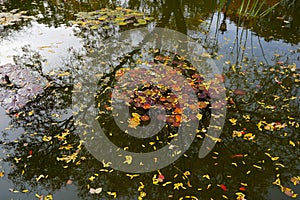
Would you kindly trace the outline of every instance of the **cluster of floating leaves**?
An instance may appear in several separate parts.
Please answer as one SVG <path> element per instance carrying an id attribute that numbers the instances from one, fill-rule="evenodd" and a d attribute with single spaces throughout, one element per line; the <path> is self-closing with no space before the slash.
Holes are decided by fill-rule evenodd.
<path id="1" fill-rule="evenodd" d="M 112 10 L 113 9 L 104 8 L 100 10 L 89 12 L 80 12 L 74 15 L 77 17 L 75 21 L 71 21 L 71 24 L 76 25 L 90 29 L 100 29 L 98 28 L 108 29 L 112 28 L 114 26 L 128 26 L 126 25 L 141 26 L 146 25 L 148 22 L 153 20 L 155 18 L 151 17 L 145 16 L 145 14 L 134 10 L 117 7 L 116 9 Z"/>
<path id="2" fill-rule="evenodd" d="M 15 9 L 8 12 L 4 12 L 0 13 L 0 26 L 5 26 L 3 27 L 15 25 L 17 23 L 23 21 L 27 21 L 35 18 L 32 16 L 28 16 L 26 15 L 27 11 L 20 11 L 19 13 L 17 9 Z"/>
<path id="3" fill-rule="evenodd" d="M 148 112 L 150 108 L 157 109 L 166 109 L 166 114 L 158 114 L 157 119 L 161 121 L 165 121 L 169 126 L 179 127 L 182 121 L 187 122 L 191 120 L 195 120 L 197 117 L 200 121 L 202 118 L 202 114 L 194 115 L 189 115 L 189 119 L 185 114 L 183 114 L 186 109 L 193 110 L 204 109 L 209 107 L 210 101 L 204 101 L 209 99 L 208 91 L 202 76 L 198 74 L 194 74 L 191 78 L 188 78 L 199 99 L 201 98 L 197 106 L 186 101 L 187 105 L 180 105 L 181 99 L 190 99 L 187 93 L 183 91 L 184 96 L 176 96 L 172 91 L 178 91 L 183 90 L 186 88 L 181 88 L 179 83 L 175 80 L 173 80 L 173 87 L 171 88 L 161 85 L 156 85 L 154 86 L 149 83 L 146 84 L 141 87 L 137 87 L 134 91 L 126 91 L 129 93 L 120 95 L 121 99 L 123 95 L 123 97 L 130 96 L 130 100 L 126 102 L 133 111 L 132 116 L 129 120 L 129 127 L 134 128 L 139 125 L 143 125 L 148 123 L 150 119 Z M 130 73 L 131 82 L 125 87 L 135 86 L 130 84 L 130 83 L 135 84 L 141 78 L 138 73 Z M 151 71 L 147 71 L 143 72 L 140 72 L 150 78 L 150 80 L 155 80 L 157 77 L 149 72 Z M 129 68 L 121 68 L 117 73 L 116 79 L 128 69 Z M 167 77 L 164 70 L 161 70 L 161 77 L 158 78 L 163 79 Z M 177 70 L 173 70 L 173 73 L 180 74 L 180 66 Z M 168 67 L 163 65 L 161 68 Z"/>

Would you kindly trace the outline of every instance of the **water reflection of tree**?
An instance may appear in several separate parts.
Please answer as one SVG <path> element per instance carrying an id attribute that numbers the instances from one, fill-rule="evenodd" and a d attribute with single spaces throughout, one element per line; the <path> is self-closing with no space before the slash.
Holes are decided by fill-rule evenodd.
<path id="1" fill-rule="evenodd" d="M 194 146 L 186 153 L 187 157 L 183 157 L 172 165 L 161 170 L 168 181 L 173 181 L 176 173 L 180 174 L 175 182 L 187 183 L 181 179 L 182 175 L 174 166 L 184 171 L 188 169 L 191 173 L 190 180 L 193 187 L 186 186 L 186 190 L 174 190 L 172 184 L 163 187 L 152 185 L 152 178 L 155 172 L 142 175 L 136 179 L 130 180 L 125 173 L 117 172 L 107 173 L 98 171 L 104 167 L 83 148 L 80 152 L 79 157 L 84 156 L 87 160 L 81 160 L 81 164 L 71 163 L 67 164 L 56 159 L 64 154 L 69 154 L 76 152 L 76 148 L 79 144 L 80 138 L 72 133 L 68 138 L 68 143 L 76 147 L 70 151 L 59 150 L 63 142 L 54 138 L 54 136 L 65 131 L 65 129 L 73 130 L 73 122 L 71 117 L 61 120 L 53 118 L 53 114 L 65 111 L 71 106 L 71 88 L 62 85 L 49 87 L 41 97 L 24 109 L 25 117 L 21 115 L 18 119 L 12 116 L 12 124 L 16 127 L 21 127 L 27 132 L 20 137 L 19 143 L 12 142 L 5 145 L 13 154 L 6 160 L 15 166 L 8 176 L 14 183 L 16 187 L 22 188 L 25 183 L 34 189 L 39 188 L 48 188 L 49 192 L 53 192 L 65 186 L 68 179 L 72 179 L 74 184 L 78 187 L 78 192 L 81 199 L 94 198 L 88 194 L 87 184 L 94 188 L 99 187 L 104 187 L 104 191 L 117 191 L 119 196 L 124 198 L 137 197 L 139 182 L 143 182 L 146 186 L 147 198 L 152 199 L 167 199 L 169 194 L 176 198 L 181 196 L 194 194 L 196 196 L 200 195 L 204 199 L 221 197 L 224 192 L 215 185 L 223 183 L 230 189 L 226 194 L 231 200 L 240 186 L 240 182 L 248 182 L 247 191 L 252 191 L 246 195 L 253 199 L 267 199 L 267 190 L 275 179 L 277 173 L 283 173 L 282 178 L 286 183 L 291 176 L 299 174 L 299 150 L 288 144 L 289 140 L 299 139 L 296 128 L 292 127 L 276 132 L 259 132 L 256 127 L 257 122 L 262 119 L 271 122 L 277 121 L 289 123 L 287 116 L 299 119 L 299 100 L 282 100 L 294 96 L 299 96 L 299 87 L 295 87 L 295 77 L 293 72 L 282 74 L 276 71 L 259 71 L 263 68 L 267 70 L 269 66 L 262 65 L 247 71 L 237 68 L 237 72 L 228 71 L 227 75 L 228 79 L 227 84 L 230 88 L 243 88 L 247 93 L 243 96 L 229 94 L 235 103 L 228 108 L 228 118 L 237 118 L 242 125 L 232 126 L 228 123 L 224 128 L 222 136 L 222 142 L 218 143 L 214 151 L 219 152 L 218 156 L 212 152 L 206 159 L 200 160 L 196 157 L 198 148 Z M 232 138 L 232 130 L 243 129 L 256 134 L 256 143 L 246 141 L 240 138 Z M 280 157 L 280 162 L 286 167 L 276 170 L 277 165 L 264 155 L 268 148 L 272 149 L 269 154 Z M 281 97 L 282 101 L 276 102 L 277 109 L 268 109 L 262 108 L 258 101 L 264 100 L 266 104 L 274 105 L 274 94 Z M 250 154 L 243 159 L 231 158 L 234 154 Z M 191 10 L 200 9 L 195 2 L 188 2 Z M 47 143 L 41 139 L 46 134 L 54 139 Z M 100 174 L 92 183 L 87 179 L 95 173 Z M 47 179 L 35 180 L 41 174 L 48 175 Z M 285 87 L 289 88 L 288 93 L 276 80 L 282 81 Z M 114 79 L 116 67 L 112 73 L 107 75 L 110 79 Z M 210 180 L 203 179 L 204 174 L 210 174 Z M 254 168 L 253 164 L 263 166 L 261 170 Z M 280 138 L 284 131 L 289 137 Z M 31 149 L 33 153 L 31 158 L 27 158 Z M 247 115 L 251 115 L 251 120 L 243 118 Z M 15 158 L 22 158 L 17 164 Z M 235 167 L 232 162 L 236 163 L 240 167 Z M 34 109 L 34 115 L 28 114 Z M 102 197 L 109 197 L 104 192 Z M 213 184 L 210 188 L 206 189 L 209 184 Z M 289 106 L 281 109 L 284 104 Z M 245 174 L 251 169 L 250 175 Z M 203 191 L 198 191 L 198 188 L 203 188 Z M 191 12 L 191 16 L 198 13 Z M 196 139 L 195 144 L 201 141 Z M 23 169 L 25 173 L 21 176 Z"/>
<path id="2" fill-rule="evenodd" d="M 197 158 L 198 144 L 200 140 L 196 139 L 190 150 L 186 152 L 187 157 L 183 157 L 173 164 L 161 170 L 168 181 L 183 182 L 186 190 L 174 190 L 172 184 L 164 187 L 153 185 L 152 178 L 155 172 L 141 175 L 137 178 L 130 180 L 125 173 L 117 172 L 108 173 L 99 171 L 104 166 L 92 157 L 84 148 L 80 151 L 75 162 L 65 163 L 56 159 L 64 154 L 73 154 L 80 142 L 80 138 L 73 134 L 73 121 L 72 117 L 57 119 L 52 114 L 61 114 L 70 108 L 72 95 L 70 86 L 60 85 L 54 85 L 45 90 L 44 94 L 25 108 L 19 117 L 11 116 L 14 127 L 22 127 L 26 133 L 21 136 L 17 143 L 9 142 L 3 147 L 10 150 L 11 156 L 5 160 L 15 166 L 8 175 L 18 189 L 29 186 L 33 191 L 39 188 L 47 189 L 51 193 L 65 186 L 67 180 L 71 179 L 76 186 L 81 199 L 94 198 L 88 194 L 87 184 L 94 188 L 103 187 L 104 191 L 117 191 L 119 197 L 129 198 L 138 196 L 139 181 L 146 185 L 147 196 L 151 199 L 167 199 L 169 194 L 177 198 L 181 196 L 194 194 L 205 199 L 221 197 L 223 191 L 215 185 L 223 183 L 230 189 L 226 194 L 230 198 L 234 198 L 234 194 L 240 186 L 240 182 L 248 183 L 247 190 L 253 192 L 246 195 L 254 199 L 266 199 L 267 190 L 275 179 L 277 173 L 283 173 L 282 180 L 287 182 L 290 177 L 299 174 L 299 160 L 297 160 L 299 150 L 288 144 L 289 140 L 298 139 L 297 128 L 290 126 L 285 129 L 274 132 L 267 131 L 259 132 L 256 125 L 260 121 L 289 123 L 289 117 L 295 118 L 299 124 L 299 100 L 291 100 L 292 96 L 299 96 L 299 87 L 295 87 L 295 80 L 298 72 L 288 69 L 285 74 L 280 73 L 280 66 L 278 65 L 272 70 L 266 66 L 257 66 L 245 71 L 237 67 L 236 72 L 228 71 L 227 75 L 228 79 L 227 85 L 231 88 L 243 88 L 247 93 L 242 96 L 231 93 L 229 95 L 235 103 L 228 108 L 228 118 L 239 118 L 238 125 L 233 126 L 227 122 L 222 135 L 222 142 L 217 144 L 215 150 L 219 155 L 212 153 L 206 158 L 201 160 Z M 256 134 L 256 142 L 246 141 L 241 138 L 232 138 L 232 130 L 244 130 Z M 65 132 L 67 128 L 72 133 L 67 136 L 67 143 L 75 147 L 70 150 L 60 150 L 60 146 L 65 146 L 64 141 L 59 140 L 54 136 Z M 177 168 L 183 171 L 189 170 L 191 172 L 190 181 L 192 187 L 188 187 Z M 258 102 L 264 101 L 265 105 L 274 105 L 274 95 L 278 95 L 282 99 L 288 99 L 276 102 L 276 109 L 263 108 Z M 279 167 L 266 156 L 264 152 L 268 152 L 272 155 L 281 157 L 278 163 L 282 163 L 286 168 Z M 230 158 L 236 154 L 249 154 L 243 158 Z M 95 173 L 98 175 L 93 183 L 87 179 Z M 41 140 L 45 135 L 53 138 L 48 142 Z M 42 174 L 49 177 L 35 181 Z M 203 178 L 204 174 L 210 174 L 210 180 Z M 259 165 L 263 169 L 257 169 L 252 166 Z M 211 188 L 206 190 L 207 184 L 212 184 Z M 113 72 L 106 77 L 114 78 Z M 30 150 L 32 150 L 32 156 L 28 158 Z M 173 179 L 177 172 L 181 175 Z M 276 80 L 280 80 L 284 84 L 279 84 Z M 285 131 L 288 137 L 282 137 Z M 21 159 L 17 164 L 15 158 Z M 204 188 L 202 192 L 197 188 Z M 101 197 L 107 196 L 104 192 Z M 238 167 L 232 165 L 233 161 Z M 33 115 L 28 114 L 33 110 Z M 250 119 L 244 117 L 250 115 Z M 83 156 L 87 159 L 79 159 Z M 252 172 L 247 175 L 248 170 Z"/>
<path id="3" fill-rule="evenodd" d="M 140 1 L 132 0 L 125 1 L 124 4 L 120 4 L 116 1 L 96 1 L 92 0 L 88 1 L 54 1 L 50 0 L 46 1 L 39 1 L 35 3 L 28 1 L 13 0 L 4 2 L 4 5 L 10 10 L 17 8 L 30 11 L 29 15 L 36 15 L 40 13 L 45 16 L 38 21 L 55 27 L 74 19 L 74 15 L 72 14 L 82 11 L 90 11 L 99 9 L 105 7 L 115 8 L 117 6 L 127 6 L 133 9 L 139 10 L 152 15 L 160 17 L 164 15 L 167 16 L 164 7 L 168 4 L 168 0 L 164 3 L 161 1 L 146 1 L 142 3 Z M 299 16 L 299 1 L 284 1 L 274 10 L 277 12 L 272 12 L 264 18 L 257 20 L 253 23 L 247 22 L 242 24 L 238 23 L 239 18 L 235 15 L 240 5 L 240 2 L 231 3 L 227 15 L 232 21 L 236 22 L 242 26 L 248 28 L 250 28 L 260 36 L 267 38 L 271 37 L 275 39 L 281 39 L 295 44 L 299 43 Z M 207 0 L 197 1 L 190 0 L 188 1 L 182 1 L 181 3 L 173 2 L 169 6 L 170 9 L 176 8 L 173 6 L 177 6 L 179 10 L 183 11 L 184 20 L 189 20 L 194 23 L 187 23 L 187 31 L 199 23 L 199 19 L 203 18 L 204 20 L 209 18 L 218 8 L 217 1 L 211 1 Z M 276 19 L 279 17 L 284 17 L 284 20 L 293 20 L 286 27 L 282 27 L 284 24 L 283 20 Z M 179 16 L 175 11 L 175 18 L 177 16 L 179 22 Z M 185 30 L 183 26 L 181 30 Z M 276 29 L 276 33 L 272 31 Z"/>

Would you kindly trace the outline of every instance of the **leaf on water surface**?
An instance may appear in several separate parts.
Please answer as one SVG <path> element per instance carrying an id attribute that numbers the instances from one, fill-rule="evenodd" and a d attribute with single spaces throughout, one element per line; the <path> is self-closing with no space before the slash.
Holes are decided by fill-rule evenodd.
<path id="1" fill-rule="evenodd" d="M 251 133 L 246 133 L 248 134 L 245 134 L 243 138 L 246 140 L 251 141 L 255 138 L 255 135 Z"/>
<path id="2" fill-rule="evenodd" d="M 247 200 L 245 198 L 245 194 L 242 193 L 242 192 L 238 192 L 236 193 L 237 197 L 236 200 Z"/>
<path id="3" fill-rule="evenodd" d="M 50 194 L 46 196 L 45 196 L 44 200 L 53 200 L 53 196 Z"/>
<path id="4" fill-rule="evenodd" d="M 128 124 L 129 122 L 128 126 L 131 128 L 135 128 L 139 125 L 140 125 L 141 116 L 137 113 L 132 113 L 132 115 L 133 117 L 128 120 Z"/>
<path id="5" fill-rule="evenodd" d="M 237 89 L 232 92 L 237 95 L 241 95 L 241 96 L 246 94 L 246 91 L 241 89 Z"/>
<path id="6" fill-rule="evenodd" d="M 131 174 L 133 175 L 129 174 L 127 174 L 125 175 L 131 178 L 129 179 L 132 179 L 141 175 L 137 174 Z"/>
<path id="7" fill-rule="evenodd" d="M 222 184 L 219 184 L 221 185 L 217 185 L 224 191 L 227 191 L 227 189 L 226 185 Z"/>
<path id="8" fill-rule="evenodd" d="M 202 176 L 204 177 L 202 178 L 205 178 L 209 180 L 210 180 L 210 176 L 207 174 Z"/>
<path id="9" fill-rule="evenodd" d="M 232 118 L 228 120 L 230 121 L 229 122 L 233 123 L 232 124 L 232 125 L 236 125 L 237 119 L 233 118 Z"/>
<path id="10" fill-rule="evenodd" d="M 102 187 L 101 187 L 94 189 L 95 188 L 90 188 L 89 193 L 94 194 L 98 194 L 102 192 Z"/>
<path id="11" fill-rule="evenodd" d="M 165 178 L 163 174 L 159 174 L 157 179 L 159 183 L 160 182 L 163 182 Z"/>
<path id="12" fill-rule="evenodd" d="M 199 119 L 197 120 L 201 120 L 203 116 L 202 114 L 198 113 L 196 117 Z"/>
<path id="13" fill-rule="evenodd" d="M 174 188 L 172 189 L 176 190 L 175 189 L 179 190 L 180 188 L 185 189 L 187 188 L 182 185 L 184 184 L 180 182 L 178 183 L 174 183 Z"/>
<path id="14" fill-rule="evenodd" d="M 295 176 L 291 178 L 291 182 L 295 185 L 299 185 L 300 183 L 300 176 L 295 177 L 297 176 Z"/>
<path id="15" fill-rule="evenodd" d="M 123 163 L 131 164 L 132 162 L 132 156 L 125 156 L 125 161 Z"/>
<path id="16" fill-rule="evenodd" d="M 282 187 L 284 188 L 282 189 L 285 194 L 290 197 L 295 198 L 299 195 L 295 193 L 294 192 L 292 189 L 286 187 Z"/>
<path id="17" fill-rule="evenodd" d="M 289 144 L 292 145 L 294 148 L 296 146 L 294 142 L 291 140 L 290 139 Z"/>
<path id="18" fill-rule="evenodd" d="M 19 193 L 19 191 L 15 189 L 9 188 L 9 191 L 15 193 Z"/>
<path id="19" fill-rule="evenodd" d="M 112 192 L 108 191 L 107 194 L 114 197 L 115 199 L 117 197 L 117 193 L 116 192 Z"/>

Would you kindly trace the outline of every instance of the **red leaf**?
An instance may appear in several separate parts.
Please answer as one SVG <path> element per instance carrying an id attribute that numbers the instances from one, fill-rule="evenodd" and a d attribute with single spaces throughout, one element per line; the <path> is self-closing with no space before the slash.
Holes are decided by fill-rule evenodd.
<path id="1" fill-rule="evenodd" d="M 246 189 L 246 188 L 242 186 L 242 187 L 239 188 L 240 191 L 245 191 Z"/>
<path id="2" fill-rule="evenodd" d="M 231 158 L 240 158 L 244 156 L 243 154 L 234 154 L 236 155 L 232 155 Z"/>
<path id="3" fill-rule="evenodd" d="M 142 121 L 147 121 L 151 118 L 149 116 L 145 115 L 144 114 L 141 118 Z"/>
<path id="4" fill-rule="evenodd" d="M 221 185 L 219 186 L 223 191 L 227 191 L 227 187 L 223 184 L 219 184 Z"/>
<path id="5" fill-rule="evenodd" d="M 159 173 L 157 181 L 158 180 L 159 182 L 163 182 L 164 178 L 165 178 L 164 175 L 160 174 Z"/>
<path id="6" fill-rule="evenodd" d="M 30 149 L 29 154 L 32 155 L 33 151 L 31 150 Z"/>

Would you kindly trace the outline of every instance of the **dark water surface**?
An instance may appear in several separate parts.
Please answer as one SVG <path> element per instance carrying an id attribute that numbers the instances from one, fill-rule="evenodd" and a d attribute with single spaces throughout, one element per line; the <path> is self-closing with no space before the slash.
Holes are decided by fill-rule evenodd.
<path id="1" fill-rule="evenodd" d="M 300 186 L 292 183 L 290 178 L 300 176 L 300 90 L 299 86 L 300 56 L 300 2 L 296 0 L 292 1 L 283 1 L 267 15 L 261 18 L 244 17 L 237 14 L 241 5 L 241 1 L 185 0 L 164 0 L 138 1 L 132 0 L 116 1 L 44 0 L 38 1 L 0 0 L 0 12 L 6 13 L 12 10 L 27 11 L 26 16 L 33 16 L 32 20 L 16 22 L 7 26 L 1 20 L 0 27 L 0 65 L 14 62 L 13 56 L 25 54 L 32 55 L 35 50 L 48 61 L 43 61 L 43 70 L 45 74 L 53 70 L 68 70 L 71 75 L 75 66 L 80 64 L 80 57 L 76 54 L 95 50 L 103 40 L 119 32 L 135 28 L 130 25 L 114 25 L 109 32 L 100 27 L 94 30 L 71 25 L 70 21 L 76 21 L 76 14 L 80 12 L 88 12 L 106 8 L 114 10 L 119 7 L 132 9 L 154 19 L 139 27 L 163 27 L 178 31 L 191 37 L 201 44 L 214 60 L 224 77 L 227 99 L 227 114 L 221 137 L 211 153 L 201 160 L 197 157 L 203 134 L 196 137 L 189 150 L 174 163 L 158 171 L 140 174 L 132 178 L 126 173 L 112 170 L 94 158 L 84 147 L 78 148 L 81 139 L 74 132 L 74 125 L 72 115 L 72 84 L 63 84 L 46 89 L 42 95 L 17 113 L 8 114 L 0 107 L 0 152 L 0 172 L 5 173 L 0 179 L 0 199 L 51 199 L 50 195 L 55 199 L 114 199 L 137 199 L 145 192 L 145 199 L 236 199 L 238 191 L 244 193 L 247 200 L 272 200 L 291 199 L 291 193 L 281 187 L 291 188 L 296 193 L 300 194 Z M 109 96 L 108 89 L 113 86 L 115 75 L 113 70 L 101 69 L 108 79 L 100 87 L 104 92 L 98 101 L 102 104 L 107 104 Z M 112 128 L 112 120 L 106 112 L 104 117 L 99 119 L 109 131 L 117 133 L 118 128 Z M 160 173 L 164 175 L 164 180 L 155 185 L 153 177 Z M 269 8 L 277 2 L 271 0 L 262 5 L 262 10 Z M 90 188 L 102 188 L 101 194 L 90 194 Z M 28 63 L 28 59 L 20 56 L 14 59 L 19 63 Z M 74 155 L 74 160 L 59 160 L 65 155 Z M 283 187 L 272 183 L 279 178 Z M 132 146 L 140 146 L 139 142 L 128 143 Z M 65 139 L 58 138 L 68 132 Z M 40 58 L 33 58 L 34 62 L 38 62 Z M 120 141 L 114 141 L 123 147 Z M 145 147 L 151 149 L 151 144 Z"/>

